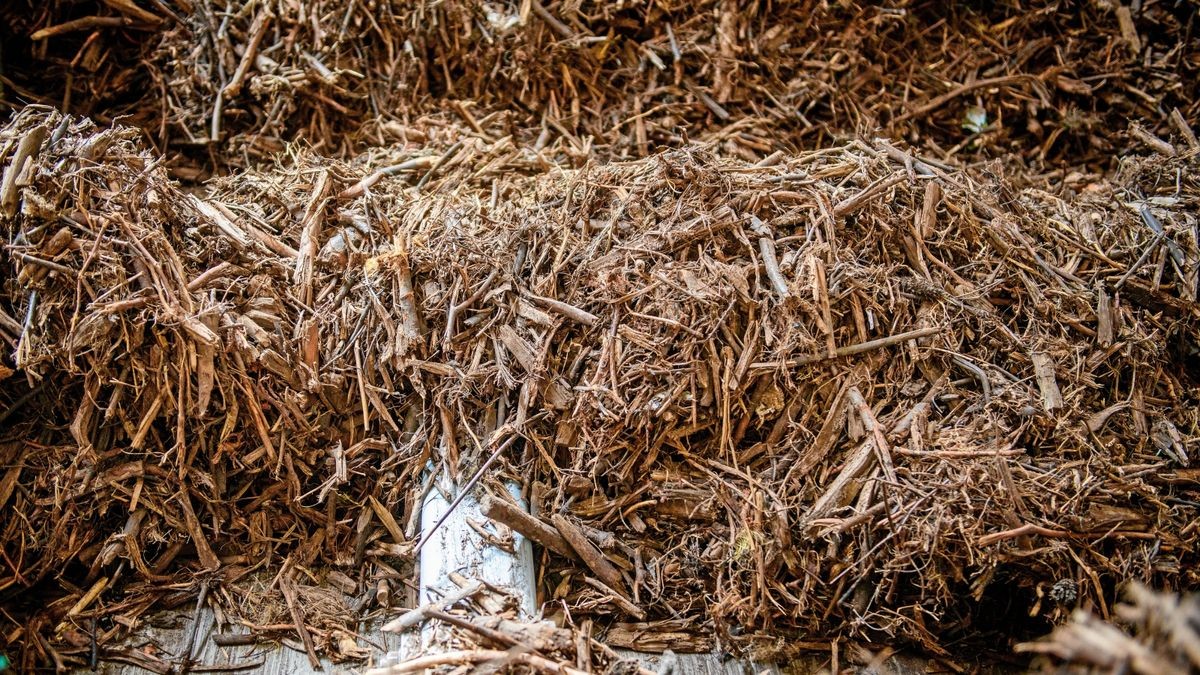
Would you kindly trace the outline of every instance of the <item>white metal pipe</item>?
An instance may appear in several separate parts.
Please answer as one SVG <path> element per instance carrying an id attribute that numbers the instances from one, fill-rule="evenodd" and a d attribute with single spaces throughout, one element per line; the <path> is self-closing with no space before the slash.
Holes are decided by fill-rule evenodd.
<path id="1" fill-rule="evenodd" d="M 430 490 L 422 506 L 421 521 L 421 539 L 428 538 L 419 555 L 419 605 L 435 601 L 458 588 L 449 578 L 450 573 L 457 573 L 471 581 L 480 581 L 505 591 L 518 601 L 519 620 L 532 620 L 536 613 L 535 579 L 532 547 L 530 541 L 513 531 L 515 556 L 487 542 L 467 522 L 472 520 L 490 530 L 493 524 L 480 512 L 480 488 L 476 485 L 447 517 L 447 511 L 452 501 L 458 497 L 461 487 L 452 483 L 444 473 L 439 479 L 439 488 Z M 399 659 L 404 660 L 447 649 L 446 628 L 435 621 L 426 621 L 419 634 L 414 631 L 403 638 L 399 652 L 390 654 L 388 660 Z M 506 488 L 515 500 L 523 505 L 518 484 L 508 481 Z"/>

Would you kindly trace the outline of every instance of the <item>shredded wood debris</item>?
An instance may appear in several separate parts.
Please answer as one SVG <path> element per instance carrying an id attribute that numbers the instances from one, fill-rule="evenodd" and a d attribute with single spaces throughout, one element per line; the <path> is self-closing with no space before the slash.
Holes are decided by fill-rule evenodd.
<path id="1" fill-rule="evenodd" d="M 1200 75 L 1194 5 L 1184 2 L 1117 3 L 1108 1 L 947 3 L 934 0 L 865 2 L 706 0 L 691 2 L 576 0 L 319 0 L 157 0 L 96 2 L 11 0 L 3 11 L 13 35 L 4 99 L 42 103 L 107 121 L 125 115 L 163 147 L 194 159 L 181 173 L 266 161 L 300 137 L 327 156 L 349 156 L 366 147 L 413 139 L 406 127 L 412 119 L 433 110 L 450 112 L 475 134 L 487 135 L 489 122 L 565 161 L 580 162 L 594 152 L 615 158 L 643 156 L 699 138 L 717 142 L 726 154 L 755 159 L 834 143 L 857 131 L 907 138 L 945 162 L 1015 154 L 1036 168 L 1087 163 L 1112 168 L 1113 153 L 1129 146 L 1114 130 L 1124 130 L 1131 120 L 1146 120 L 1145 135 L 1160 139 L 1175 131 L 1168 115 L 1175 109 L 1194 124 L 1200 102 L 1194 83 Z"/>
<path id="2" fill-rule="evenodd" d="M 1200 14 L 1188 2 L 934 2 L 479 0 L 14 0 L 0 4 L 0 104 L 14 112 L 0 129 L 0 510 L 0 655 L 22 672 L 121 662 L 157 672 L 258 667 L 259 662 L 192 664 L 194 643 L 282 642 L 310 663 L 352 661 L 379 674 L 454 669 L 629 673 L 644 669 L 614 649 L 727 653 L 780 664 L 819 652 L 830 667 L 882 662 L 898 648 L 970 666 L 968 654 L 1043 655 L 1054 666 L 1164 672 L 1194 668 L 1186 592 L 1200 587 L 1200 141 Z M 511 550 L 516 532 L 535 543 L 541 624 L 524 623 L 511 599 L 468 577 L 438 602 L 418 603 L 412 568 L 424 545 L 419 511 L 434 474 L 475 492 L 483 515 L 470 526 L 494 546 Z M 161 610 L 213 614 L 217 633 L 191 635 L 182 658 L 154 652 L 136 639 Z M 451 651 L 385 660 L 371 634 L 420 626 L 443 631 Z"/>
<path id="3" fill-rule="evenodd" d="M 282 603 L 274 620 L 315 653 L 340 654 L 323 604 L 297 601 L 328 572 L 343 578 L 336 596 L 359 612 L 388 612 L 377 591 L 412 558 L 422 470 L 431 463 L 464 481 L 503 445 L 483 482 L 487 516 L 535 541 L 542 552 L 542 601 L 592 619 L 612 646 L 635 647 L 659 634 L 674 649 L 734 648 L 766 657 L 790 639 L 836 636 L 915 643 L 936 655 L 995 624 L 997 612 L 1049 621 L 1076 604 L 1106 609 L 1111 580 L 1134 579 L 1166 587 L 1194 586 L 1196 571 L 1197 285 L 1196 155 L 1129 160 L 1115 178 L 1068 197 L 934 168 L 888 143 L 853 142 L 760 166 L 691 148 L 641 160 L 538 173 L 503 142 L 463 144 L 432 176 L 379 170 L 414 160 L 399 147 L 349 165 L 307 153 L 188 192 L 174 182 L 132 133 L 30 106 L 3 129 L 4 335 L 15 361 L 6 382 L 5 507 L 21 516 L 5 521 L 6 588 L 36 588 L 56 598 L 34 609 L 7 635 L 64 659 L 86 653 L 95 624 L 120 633 L 148 609 L 207 583 L 230 589 L 266 582 Z M 541 515 L 516 514 L 498 484 L 515 478 Z M 230 594 L 209 595 L 230 617 L 247 615 Z M 1070 600 L 1050 592 L 1069 582 Z"/>

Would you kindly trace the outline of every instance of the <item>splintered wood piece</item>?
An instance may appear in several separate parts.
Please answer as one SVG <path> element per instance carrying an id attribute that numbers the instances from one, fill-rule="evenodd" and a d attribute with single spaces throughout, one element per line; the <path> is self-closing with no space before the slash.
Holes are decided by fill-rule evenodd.
<path id="1" fill-rule="evenodd" d="M 696 632 L 686 625 L 681 626 L 674 622 L 661 621 L 641 623 L 616 623 L 609 627 L 605 633 L 605 642 L 611 647 L 643 651 L 658 652 L 673 651 L 698 654 L 711 651 L 715 642 L 714 636 Z"/>
<path id="2" fill-rule="evenodd" d="M 615 592 L 620 593 L 624 583 L 620 572 L 587 537 L 579 527 L 560 514 L 555 514 L 550 518 L 555 527 L 579 558 L 608 586 L 612 588 Z"/>
<path id="3" fill-rule="evenodd" d="M 1192 150 L 1200 150 L 1200 141 L 1191 126 L 1178 108 L 1174 108 L 1170 116 L 1170 121 Z"/>
<path id="4" fill-rule="evenodd" d="M 67 628 L 67 624 L 66 620 L 77 615 L 91 605 L 107 587 L 110 582 L 109 577 L 102 577 L 95 581 L 88 591 L 82 594 L 72 607 L 68 610 L 61 623 L 57 626 L 56 630 L 60 632 Z"/>
<path id="5" fill-rule="evenodd" d="M 597 589 L 605 595 L 606 600 L 610 602 L 626 613 L 635 618 L 640 620 L 645 618 L 645 612 L 639 607 L 626 597 L 624 593 L 596 579 L 584 575 L 583 581 Z"/>
<path id="6" fill-rule="evenodd" d="M 272 16 L 270 10 L 262 9 L 257 14 L 251 25 L 249 38 L 244 48 L 241 58 L 233 75 L 222 91 L 222 95 L 225 99 L 236 97 L 240 92 L 251 65 L 254 61 L 259 45 L 266 33 Z"/>
<path id="7" fill-rule="evenodd" d="M 1097 304 L 1096 308 L 1097 320 L 1096 339 L 1098 344 L 1102 346 L 1110 345 L 1115 340 L 1115 326 L 1112 299 L 1101 284 L 1097 289 Z"/>
<path id="8" fill-rule="evenodd" d="M 332 181 L 329 171 L 320 171 L 300 225 L 301 232 L 294 272 L 294 282 L 298 288 L 300 301 L 311 305 L 313 293 L 313 268 L 318 250 L 323 221 L 323 211 L 327 195 L 331 187 Z"/>
<path id="9" fill-rule="evenodd" d="M 1121 35 L 1127 44 L 1130 52 L 1135 57 L 1141 53 L 1142 49 L 1142 42 L 1137 30 L 1132 13 L 1132 9 L 1123 3 L 1119 3 L 1116 9 L 1116 15 Z"/>
<path id="10" fill-rule="evenodd" d="M 942 196 L 940 184 L 936 181 L 931 180 L 926 183 L 922 206 L 917 218 L 917 231 L 922 241 L 929 239 L 936 233 L 937 225 L 937 212 Z"/>
<path id="11" fill-rule="evenodd" d="M 532 294 L 528 294 L 529 298 L 554 313 L 587 326 L 593 326 L 600 320 L 597 316 L 587 311 L 552 298 L 544 297 Z"/>
<path id="12" fill-rule="evenodd" d="M 576 637 L 573 631 L 563 628 L 559 628 L 548 622 L 522 622 L 514 621 L 498 616 L 474 617 L 471 622 L 474 626 L 489 629 L 503 634 L 539 652 L 552 653 L 567 653 L 575 646 Z"/>
<path id="13" fill-rule="evenodd" d="M 51 261 L 76 243 L 69 228 L 64 227 L 55 232 L 51 237 L 40 245 L 37 252 L 40 257 L 36 257 L 19 253 L 17 257 L 30 265 L 23 267 L 18 274 L 17 279 L 22 286 L 28 286 L 45 278 L 51 270 L 69 274 L 75 273 L 70 269 Z"/>
<path id="14" fill-rule="evenodd" d="M 394 364 L 403 362 L 420 342 L 421 336 L 421 313 L 418 309 L 412 279 L 407 238 L 401 238 L 395 258 L 396 280 L 397 290 L 396 297 L 399 308 L 397 319 L 397 331 L 392 358 Z"/>
<path id="15" fill-rule="evenodd" d="M 546 403 L 556 409 L 564 409 L 571 400 L 571 394 L 565 385 L 557 378 L 544 378 L 544 368 L 540 366 L 538 354 L 511 326 L 505 325 L 499 329 L 499 338 L 504 346 L 528 374 L 544 381 L 542 389 Z"/>
<path id="16" fill-rule="evenodd" d="M 751 216 L 751 228 L 758 237 L 759 249 L 768 278 L 780 301 L 786 300 L 791 296 L 788 284 L 780 268 L 777 253 L 775 240 L 772 238 L 770 230 L 757 216 Z"/>
<path id="17" fill-rule="evenodd" d="M 286 259 L 294 259 L 299 256 L 299 252 L 276 237 L 256 226 L 251 222 L 243 222 L 234 226 L 240 231 L 244 231 L 247 235 L 270 251 Z M 210 207 L 223 216 L 228 224 L 238 223 L 238 218 L 223 202 L 213 200 Z M 208 202 L 203 202 L 208 206 Z"/>
<path id="18" fill-rule="evenodd" d="M 1167 157 L 1173 157 L 1177 155 L 1177 151 L 1173 145 L 1152 133 L 1140 125 L 1135 124 L 1130 127 L 1130 134 L 1143 143 L 1157 152 Z"/>
<path id="19" fill-rule="evenodd" d="M 812 443 L 807 446 L 789 471 L 788 483 L 791 484 L 791 477 L 792 473 L 801 478 L 810 474 L 827 456 L 834 446 L 845 426 L 843 411 L 846 399 L 846 394 L 851 385 L 846 381 L 839 390 L 831 404 L 820 429 Z"/>
<path id="20" fill-rule="evenodd" d="M 891 450 L 883 430 L 870 407 L 856 387 L 851 387 L 848 391 L 848 399 L 860 416 L 867 432 L 871 434 L 874 440 L 874 446 L 885 477 L 890 483 L 896 483 L 897 479 L 891 456 Z"/>
<path id="21" fill-rule="evenodd" d="M 866 441 L 860 444 L 845 461 L 841 470 L 801 519 L 801 523 L 810 523 L 817 519 L 828 517 L 831 512 L 851 502 L 859 490 L 858 479 L 874 467 L 877 456 L 874 437 L 868 437 Z"/>
<path id="22" fill-rule="evenodd" d="M 214 570 L 220 567 L 220 561 L 213 551 L 203 531 L 193 508 L 186 486 L 177 494 L 177 499 L 183 511 L 185 523 L 202 565 L 205 569 Z"/>
<path id="23" fill-rule="evenodd" d="M 320 659 L 316 653 L 315 645 L 311 635 L 305 623 L 305 615 L 303 610 L 300 606 L 296 591 L 289 577 L 291 561 L 289 560 L 281 571 L 278 581 L 279 587 L 293 621 L 295 630 L 301 639 L 311 667 L 315 671 L 323 671 Z"/>
<path id="24" fill-rule="evenodd" d="M 569 558 L 576 558 L 577 554 L 564 537 L 554 528 L 509 502 L 488 494 L 481 500 L 480 509 L 482 514 L 509 527 L 544 548 Z"/>
<path id="25" fill-rule="evenodd" d="M 233 244 L 239 248 L 243 249 L 249 246 L 251 242 L 249 235 L 221 211 L 214 206 L 194 195 L 188 195 L 189 199 L 194 208 L 203 216 L 209 220 L 219 231 L 226 235 Z"/>
<path id="26" fill-rule="evenodd" d="M 904 173 L 899 173 L 879 179 L 858 193 L 835 205 L 833 212 L 836 217 L 844 217 L 852 214 L 871 200 L 889 189 L 908 179 Z"/>
<path id="27" fill-rule="evenodd" d="M 392 514 L 381 502 L 373 496 L 369 496 L 368 500 L 373 511 L 390 535 L 395 543 L 401 545 L 405 544 L 407 540 L 402 530 Z"/>
<path id="28" fill-rule="evenodd" d="M 1038 352 L 1030 355 L 1033 364 L 1035 379 L 1042 395 L 1043 408 L 1048 412 L 1052 412 L 1065 404 L 1058 386 L 1055 371 L 1055 364 L 1053 360 L 1048 354 Z"/>
<path id="29" fill-rule="evenodd" d="M 0 184 L 0 212 L 6 217 L 10 218 L 16 214 L 18 202 L 18 181 L 36 157 L 43 142 L 49 134 L 49 130 L 43 125 L 38 125 L 24 134 L 18 144 L 15 152 L 4 171 Z"/>

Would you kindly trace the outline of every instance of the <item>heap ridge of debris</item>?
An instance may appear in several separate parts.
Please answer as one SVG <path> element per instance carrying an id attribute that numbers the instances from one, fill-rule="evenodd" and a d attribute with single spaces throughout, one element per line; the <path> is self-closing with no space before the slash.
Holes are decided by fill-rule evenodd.
<path id="1" fill-rule="evenodd" d="M 266 578 L 284 618 L 247 622 L 252 626 L 291 625 L 285 610 L 329 573 L 351 595 L 393 578 L 411 557 L 425 467 L 465 481 L 495 452 L 500 459 L 483 478 L 490 516 L 540 545 L 544 601 L 595 619 L 609 645 L 708 651 L 718 643 L 761 654 L 783 642 L 839 635 L 912 642 L 937 655 L 969 635 L 985 635 L 988 616 L 1009 601 L 1046 623 L 1078 603 L 1107 607 L 1105 578 L 1134 578 L 1171 587 L 1195 584 L 1194 448 L 1196 371 L 1180 353 L 1197 349 L 1196 153 L 1130 162 L 1117 183 L 1100 183 L 1073 200 L 944 171 L 886 142 L 849 144 L 757 165 L 692 150 L 531 176 L 504 143 L 449 147 L 418 177 L 390 173 L 399 156 L 360 167 L 300 154 L 293 165 L 219 181 L 203 192 L 184 193 L 128 131 L 29 107 L 4 129 L 3 233 L 8 244 L 4 330 L 16 359 L 5 385 L 26 398 L 7 413 L 5 505 L 21 515 L 4 526 L 5 554 L 21 568 L 5 587 L 59 585 L 60 598 L 27 615 L 16 637 L 54 630 L 59 657 L 85 648 L 91 618 L 120 630 L 151 609 L 212 582 L 231 589 Z M 353 620 L 346 609 L 307 616 L 300 628 L 317 651 L 335 655 Z M 503 507 L 505 477 L 518 482 L 540 519 Z M 245 614 L 225 596 L 208 594 L 231 617 Z M 358 611 L 388 613 L 381 598 Z M 1066 579 L 1072 597 L 1052 592 Z"/>

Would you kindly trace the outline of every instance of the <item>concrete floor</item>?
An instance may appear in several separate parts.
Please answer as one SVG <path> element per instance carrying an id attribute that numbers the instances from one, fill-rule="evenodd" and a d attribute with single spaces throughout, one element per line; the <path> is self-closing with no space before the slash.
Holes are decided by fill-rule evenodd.
<path id="1" fill-rule="evenodd" d="M 204 609 L 199 615 L 199 627 L 196 632 L 189 672 L 242 672 L 269 675 L 295 675 L 314 672 L 301 646 L 262 645 L 221 647 L 211 639 L 216 627 L 213 612 Z M 175 667 L 177 672 L 182 672 L 192 631 L 192 615 L 181 611 L 157 614 L 136 636 L 124 644 L 131 649 L 149 651 L 160 661 Z M 698 654 L 682 654 L 673 656 L 674 675 L 780 675 L 776 667 L 736 660 L 723 660 L 714 655 Z M 391 633 L 384 633 L 377 628 L 364 635 L 358 644 L 365 647 L 369 639 L 377 663 L 387 652 L 401 649 L 401 636 Z M 130 664 L 104 661 L 95 672 L 105 675 L 141 675 L 155 671 Z M 356 675 L 367 669 L 367 664 L 335 664 L 323 659 L 322 672 L 337 675 Z M 657 670 L 664 657 L 658 654 L 642 654 L 622 650 L 622 654 L 639 659 L 646 667 Z"/>

